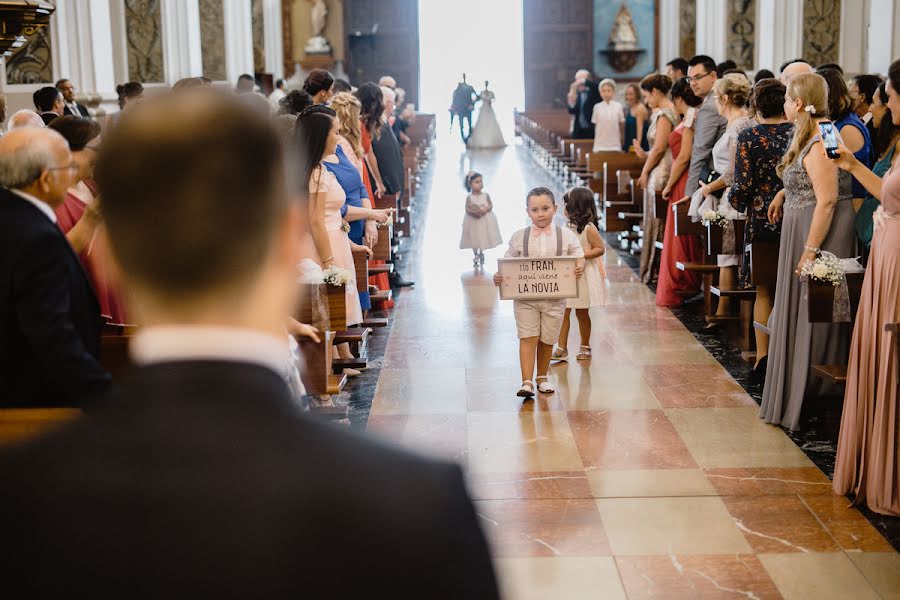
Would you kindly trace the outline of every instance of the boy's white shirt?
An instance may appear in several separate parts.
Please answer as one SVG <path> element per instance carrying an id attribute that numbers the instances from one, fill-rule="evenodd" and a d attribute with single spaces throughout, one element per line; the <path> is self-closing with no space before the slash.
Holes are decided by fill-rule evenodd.
<path id="1" fill-rule="evenodd" d="M 556 242 L 557 227 L 554 223 L 551 235 L 547 236 L 543 235 L 539 236 L 531 235 L 529 242 L 529 257 L 551 257 L 556 255 L 557 241 Z M 579 258 L 584 258 L 584 251 L 578 238 L 572 230 L 563 226 L 558 228 L 562 233 L 562 242 L 563 256 L 567 256 Z M 504 256 L 507 258 L 524 257 L 524 234 L 529 227 L 514 232 L 509 241 L 508 248 Z"/>

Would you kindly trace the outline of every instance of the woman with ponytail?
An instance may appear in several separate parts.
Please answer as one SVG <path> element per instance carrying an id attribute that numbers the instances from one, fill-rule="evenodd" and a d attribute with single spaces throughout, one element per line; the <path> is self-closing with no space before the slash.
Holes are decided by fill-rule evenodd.
<path id="1" fill-rule="evenodd" d="M 806 282 L 799 278 L 800 268 L 823 251 L 830 252 L 840 259 L 854 256 L 855 247 L 854 217 L 850 176 L 824 153 L 818 124 L 829 119 L 828 88 L 824 79 L 818 74 L 802 74 L 790 80 L 785 99 L 785 116 L 794 123 L 794 134 L 789 147 L 777 170 L 784 183 L 784 188 L 770 205 L 769 218 L 772 223 L 783 218 L 774 306 L 768 322 L 771 337 L 760 416 L 769 423 L 782 425 L 792 430 L 799 429 L 804 396 L 827 393 L 824 382 L 808 378 L 810 364 L 846 364 L 849 349 L 850 323 L 809 323 Z"/>

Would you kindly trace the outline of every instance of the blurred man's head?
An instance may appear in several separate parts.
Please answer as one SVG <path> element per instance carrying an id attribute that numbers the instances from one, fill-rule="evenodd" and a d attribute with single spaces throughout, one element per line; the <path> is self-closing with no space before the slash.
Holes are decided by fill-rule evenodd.
<path id="1" fill-rule="evenodd" d="M 396 96 L 395 91 L 387 87 L 382 87 L 383 100 L 384 106 L 384 117 L 390 117 L 393 113 L 395 108 Z"/>
<path id="2" fill-rule="evenodd" d="M 9 119 L 8 130 L 10 131 L 24 127 L 45 127 L 44 123 L 40 116 L 36 112 L 29 109 L 22 109 L 13 114 Z"/>
<path id="3" fill-rule="evenodd" d="M 252 92 L 255 90 L 255 81 L 252 75 L 247 74 L 243 74 L 239 76 L 236 87 L 236 93 L 240 94 Z"/>
<path id="4" fill-rule="evenodd" d="M 57 132 L 43 127 L 23 127 L 15 130 L 0 138 L 0 186 L 10 189 L 22 191 L 44 202 L 53 208 L 63 203 L 68 187 L 75 183 L 75 177 L 78 167 L 73 161 L 67 141 Z"/>
<path id="5" fill-rule="evenodd" d="M 236 325 L 283 334 L 284 321 L 294 308 L 302 223 L 299 196 L 287 193 L 281 141 L 268 119 L 235 98 L 201 88 L 159 98 L 140 105 L 105 138 L 94 174 L 103 193 L 103 212 L 112 248 L 140 317 L 146 324 L 197 323 Z"/>
<path id="6" fill-rule="evenodd" d="M 791 79 L 801 74 L 812 73 L 814 72 L 813 67 L 807 63 L 802 61 L 795 61 L 785 66 L 782 70 L 780 80 L 783 85 L 787 86 Z"/>
<path id="7" fill-rule="evenodd" d="M 687 76 L 687 74 L 689 67 L 688 61 L 684 58 L 678 57 L 666 64 L 665 74 L 674 82 Z"/>
<path id="8" fill-rule="evenodd" d="M 382 76 L 379 81 L 379 85 L 383 87 L 387 87 L 391 89 L 396 89 L 397 85 L 396 81 L 393 77 L 389 76 Z"/>
<path id="9" fill-rule="evenodd" d="M 590 71 L 583 69 L 579 69 L 575 74 L 575 81 L 581 84 L 587 81 L 590 77 Z"/>
<path id="10" fill-rule="evenodd" d="M 55 86 L 62 94 L 65 102 L 70 103 L 75 102 L 75 87 L 71 80 L 66 79 L 62 79 L 57 82 Z"/>
<path id="11" fill-rule="evenodd" d="M 62 93 L 56 87 L 50 86 L 39 88 L 33 95 L 33 101 L 36 108 L 39 112 L 44 113 L 52 112 L 58 115 L 62 115 L 64 111 L 64 105 Z"/>

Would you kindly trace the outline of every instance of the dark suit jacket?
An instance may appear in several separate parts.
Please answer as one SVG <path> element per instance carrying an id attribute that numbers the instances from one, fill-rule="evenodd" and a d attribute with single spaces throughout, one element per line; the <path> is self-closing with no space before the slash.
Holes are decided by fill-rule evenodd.
<path id="1" fill-rule="evenodd" d="M 77 102 L 75 103 L 81 114 L 77 114 L 71 111 L 67 103 L 65 106 L 64 111 L 64 115 L 71 115 L 88 118 L 91 118 L 90 114 L 87 108 L 82 104 Z"/>
<path id="2" fill-rule="evenodd" d="M 45 125 L 49 125 L 53 120 L 60 116 L 53 112 L 43 112 L 39 114 Z"/>
<path id="3" fill-rule="evenodd" d="M 474 109 L 475 99 L 478 95 L 475 89 L 470 85 L 460 82 L 453 94 L 450 111 L 454 114 L 466 115 L 470 115 Z"/>
<path id="4" fill-rule="evenodd" d="M 579 139 L 592 139 L 594 136 L 594 126 L 591 122 L 593 110 L 594 106 L 601 101 L 598 87 L 600 83 L 588 79 L 585 83 L 585 89 L 583 93 L 579 93 L 574 107 L 568 107 L 568 111 L 573 117 L 572 137 Z"/>
<path id="5" fill-rule="evenodd" d="M 405 177 L 402 154 L 399 143 L 391 127 L 385 123 L 381 128 L 379 137 L 372 139 L 373 148 L 387 193 L 392 194 L 403 192 L 405 185 Z"/>
<path id="6" fill-rule="evenodd" d="M 98 364 L 102 323 L 98 302 L 80 262 L 60 229 L 34 206 L 8 190 L 0 188 L 0 404 L 55 404 L 78 405 L 107 388 L 109 376 Z"/>
<path id="7" fill-rule="evenodd" d="M 240 363 L 198 361 L 162 363 L 136 369 L 97 411 L 48 438 L 0 456 L 0 513 L 6 516 L 0 543 L 0 577 L 5 598 L 95 597 L 100 598 L 380 598 L 477 599 L 497 597 L 495 577 L 479 522 L 456 465 L 425 460 L 310 419 L 300 414 L 282 378 L 264 367 Z"/>

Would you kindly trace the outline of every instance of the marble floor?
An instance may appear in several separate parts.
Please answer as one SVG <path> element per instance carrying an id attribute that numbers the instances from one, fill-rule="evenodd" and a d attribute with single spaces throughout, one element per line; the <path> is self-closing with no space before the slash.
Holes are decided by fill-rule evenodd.
<path id="1" fill-rule="evenodd" d="M 503 247 L 487 253 L 486 272 L 474 271 L 468 251 L 457 250 L 465 196 L 461 174 L 471 168 L 483 173 L 505 238 L 525 224 L 524 191 L 549 181 L 518 145 L 491 152 L 465 153 L 457 140 L 444 137 L 437 141 L 428 204 L 420 214 L 415 244 L 408 252 L 403 272 L 416 280 L 416 288 L 400 293 L 368 418 L 368 430 L 421 452 L 457 461 L 467 470 L 470 489 L 491 546 L 506 597 L 516 599 L 646 598 L 835 599 L 900 598 L 900 557 L 878 532 L 845 498 L 833 496 L 828 479 L 781 429 L 760 422 L 753 399 L 669 310 L 656 307 L 652 293 L 614 251 L 607 254 L 609 306 L 592 309 L 594 358 L 590 364 L 562 363 L 552 368 L 558 391 L 523 404 L 515 395 L 519 383 L 517 343 L 511 303 L 500 301 L 490 278 Z M 570 348 L 577 345 L 577 325 L 573 324 Z"/>

